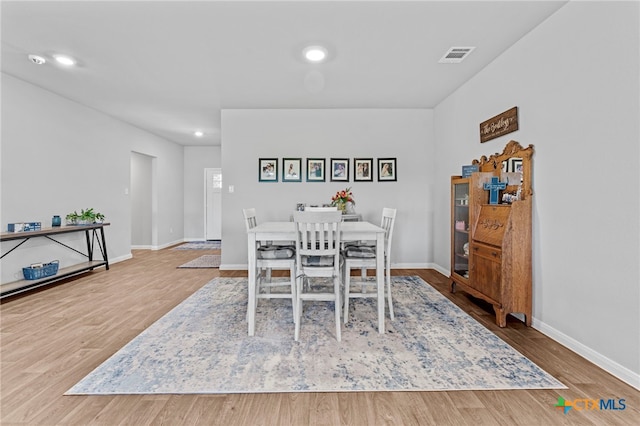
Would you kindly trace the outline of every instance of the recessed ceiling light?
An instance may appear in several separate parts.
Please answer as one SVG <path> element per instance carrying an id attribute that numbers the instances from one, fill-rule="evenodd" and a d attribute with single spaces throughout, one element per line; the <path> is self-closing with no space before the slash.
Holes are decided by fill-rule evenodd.
<path id="1" fill-rule="evenodd" d="M 306 60 L 313 63 L 319 63 L 324 61 L 327 57 L 328 53 L 327 49 L 323 47 L 318 45 L 310 46 L 303 49 L 303 55 Z"/>
<path id="2" fill-rule="evenodd" d="M 68 56 L 64 55 L 54 55 L 54 57 L 58 63 L 59 63 L 66 66 L 71 66 L 76 64 L 76 60 Z"/>
<path id="3" fill-rule="evenodd" d="M 46 59 L 38 55 L 37 55 L 32 54 L 28 55 L 29 60 L 35 64 L 40 65 L 46 63 Z"/>
<path id="4" fill-rule="evenodd" d="M 201 137 L 205 134 L 201 131 L 195 131 L 194 134 L 197 137 Z"/>

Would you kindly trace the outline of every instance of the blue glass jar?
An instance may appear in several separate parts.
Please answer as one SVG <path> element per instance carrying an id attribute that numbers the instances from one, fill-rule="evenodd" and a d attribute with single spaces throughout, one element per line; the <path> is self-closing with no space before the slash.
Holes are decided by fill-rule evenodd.
<path id="1" fill-rule="evenodd" d="M 52 227 L 57 227 L 61 226 L 61 217 L 58 215 L 54 215 L 52 219 Z"/>

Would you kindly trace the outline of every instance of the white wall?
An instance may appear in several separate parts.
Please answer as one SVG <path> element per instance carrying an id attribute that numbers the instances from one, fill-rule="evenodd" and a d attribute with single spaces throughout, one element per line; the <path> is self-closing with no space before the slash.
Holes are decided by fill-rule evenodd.
<path id="1" fill-rule="evenodd" d="M 221 168 L 221 146 L 188 146 L 184 148 L 184 232 L 185 240 L 189 241 L 194 240 L 204 240 L 205 236 L 204 199 L 205 194 L 204 181 L 204 168 Z M 223 181 L 225 177 L 223 173 Z"/>
<path id="2" fill-rule="evenodd" d="M 640 132 L 639 122 L 638 2 L 570 2 L 435 108 L 436 144 L 435 221 L 435 262 L 443 269 L 449 270 L 449 175 L 460 174 L 460 166 L 482 155 L 501 151 L 510 139 L 535 146 L 534 164 L 533 301 L 534 326 L 625 380 L 640 387 L 640 310 L 638 165 Z M 479 123 L 513 106 L 519 106 L 519 131 L 483 144 L 479 143 Z"/>
<path id="3" fill-rule="evenodd" d="M 319 204 L 328 203 L 337 190 L 350 186 L 354 194 L 357 212 L 363 215 L 364 219 L 379 223 L 383 206 L 398 208 L 392 258 L 392 264 L 410 267 L 427 267 L 432 260 L 432 185 L 434 174 L 432 110 L 328 110 L 316 109 L 311 110 L 224 110 L 222 114 L 223 222 L 222 268 L 246 268 L 247 260 L 246 235 L 242 212 L 243 208 L 253 207 L 257 209 L 259 221 L 288 220 L 297 203 Z M 330 158 L 397 158 L 397 182 L 377 182 L 377 173 L 374 182 L 353 182 L 351 169 L 349 182 L 330 182 L 328 175 L 326 182 L 283 183 L 280 175 L 278 183 L 258 182 L 258 158 L 279 158 L 279 165 L 284 157 L 292 158 L 325 158 L 328 165 Z M 235 193 L 228 193 L 229 184 L 235 187 Z"/>
<path id="4" fill-rule="evenodd" d="M 159 244 L 168 243 L 173 238 L 182 241 L 183 207 L 183 162 L 182 147 L 18 79 L 2 73 L 2 90 L 1 225 L 4 231 L 8 222 L 25 221 L 41 221 L 44 226 L 51 226 L 51 216 L 58 214 L 63 217 L 70 212 L 90 207 L 105 214 L 110 225 L 105 229 L 110 261 L 126 259 L 131 256 L 131 202 L 124 189 L 129 189 L 131 150 L 157 157 L 158 190 L 157 198 L 158 204 Z M 19 278 L 22 267 L 31 263 L 59 259 L 62 267 L 85 261 L 81 256 L 43 239 L 34 239 L 2 260 L 2 284 Z M 78 233 L 60 239 L 84 250 L 84 241 Z M 3 254 L 13 246 L 14 242 L 2 242 Z M 164 230 L 173 225 L 176 232 L 172 237 Z"/>

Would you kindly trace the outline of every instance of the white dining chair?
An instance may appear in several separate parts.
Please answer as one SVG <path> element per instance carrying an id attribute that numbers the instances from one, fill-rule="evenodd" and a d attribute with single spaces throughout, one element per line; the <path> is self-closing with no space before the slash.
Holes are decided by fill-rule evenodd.
<path id="1" fill-rule="evenodd" d="M 341 341 L 341 323 L 340 319 L 341 309 L 341 269 L 340 238 L 342 214 L 338 211 L 313 212 L 305 211 L 293 213 L 294 218 L 296 239 L 296 278 L 297 282 L 296 293 L 296 312 L 298 317 L 295 323 L 295 341 L 299 339 L 300 328 L 302 319 L 302 301 L 333 301 L 335 313 L 336 340 Z M 326 282 L 322 285 L 314 282 L 313 278 L 330 278 L 332 283 L 331 289 L 327 289 Z"/>
<path id="2" fill-rule="evenodd" d="M 255 305 L 249 308 L 254 309 L 254 319 L 259 299 L 290 299 L 292 303 L 293 315 L 293 320 L 297 320 L 296 311 L 296 284 L 295 279 L 296 273 L 295 262 L 296 258 L 295 253 L 295 249 L 293 245 L 273 245 L 266 242 L 257 242 L 256 251 L 256 287 L 255 291 L 256 297 Z M 246 230 L 248 231 L 257 225 L 256 212 L 255 208 L 242 209 L 245 220 Z M 271 274 L 272 269 L 279 270 L 289 270 L 290 278 L 289 283 L 280 281 L 273 282 Z M 282 290 L 272 292 L 271 290 L 277 288 Z"/>
<path id="3" fill-rule="evenodd" d="M 367 269 L 376 269 L 376 247 L 364 244 L 353 244 L 346 246 L 343 252 L 344 262 L 344 323 L 347 324 L 349 315 L 349 300 L 352 298 L 368 298 L 377 297 L 377 291 L 367 292 L 367 284 L 372 284 L 366 281 Z M 391 288 L 390 266 L 391 260 L 391 247 L 396 215 L 396 209 L 384 208 L 382 213 L 381 226 L 385 231 L 384 253 L 380 254 L 384 256 L 386 297 L 389 307 L 390 318 L 394 320 L 394 314 L 392 301 Z M 352 269 L 361 269 L 361 277 L 360 281 L 351 281 L 350 273 Z M 351 287 L 352 283 L 361 286 L 359 292 L 352 291 Z"/>

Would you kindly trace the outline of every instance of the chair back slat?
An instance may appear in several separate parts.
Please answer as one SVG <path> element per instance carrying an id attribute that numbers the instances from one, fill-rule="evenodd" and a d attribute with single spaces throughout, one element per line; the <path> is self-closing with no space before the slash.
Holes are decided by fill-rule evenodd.
<path id="1" fill-rule="evenodd" d="M 245 220 L 245 224 L 247 232 L 248 231 L 253 228 L 257 225 L 256 213 L 256 209 L 254 208 L 246 208 L 248 209 L 243 209 L 243 213 Z"/>
<path id="2" fill-rule="evenodd" d="M 339 251 L 340 243 L 340 238 L 341 212 L 336 211 L 314 212 L 305 211 L 303 212 L 294 212 L 294 220 L 296 227 L 296 232 L 297 242 L 296 247 L 300 255 L 309 256 L 332 256 Z"/>
<path id="3" fill-rule="evenodd" d="M 385 230 L 385 252 L 388 253 L 390 252 L 396 215 L 397 210 L 390 208 L 383 208 L 381 223 L 381 227 Z"/>

